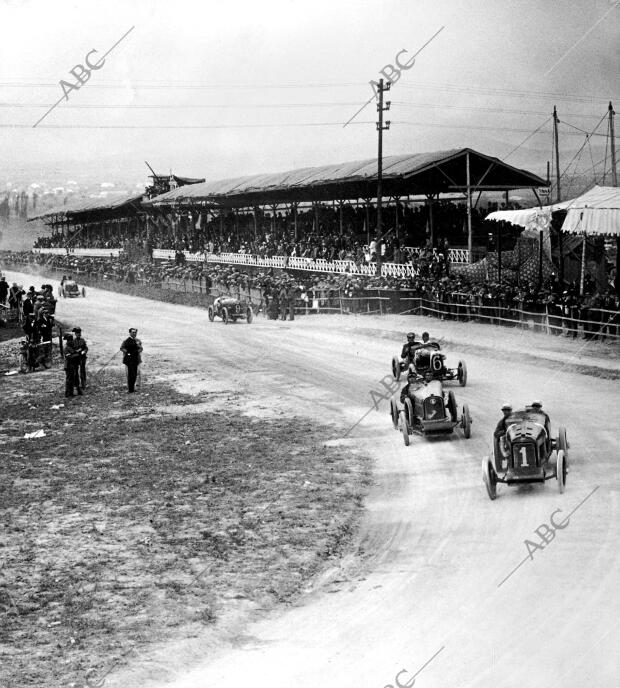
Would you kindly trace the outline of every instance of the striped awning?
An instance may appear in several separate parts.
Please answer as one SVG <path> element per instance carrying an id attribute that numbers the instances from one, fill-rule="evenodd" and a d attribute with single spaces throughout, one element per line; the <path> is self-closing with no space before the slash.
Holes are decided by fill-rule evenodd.
<path id="1" fill-rule="evenodd" d="M 487 220 L 504 221 L 528 228 L 543 228 L 541 225 L 548 224 L 552 213 L 559 211 L 566 211 L 566 217 L 561 228 L 563 232 L 572 233 L 599 235 L 620 235 L 620 188 L 610 187 L 594 186 L 591 190 L 574 199 L 546 206 L 526 209 L 493 212 L 486 217 Z"/>

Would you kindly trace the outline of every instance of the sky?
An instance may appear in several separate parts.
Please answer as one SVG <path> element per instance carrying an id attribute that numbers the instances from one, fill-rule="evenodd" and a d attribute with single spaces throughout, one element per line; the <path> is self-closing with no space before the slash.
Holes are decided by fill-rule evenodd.
<path id="1" fill-rule="evenodd" d="M 601 0 L 506 1 L 328 0 L 201 1 L 175 0 L 80 2 L 37 0 L 0 0 L 0 180 L 0 186 L 42 181 L 93 180 L 134 183 L 147 180 L 146 160 L 158 172 L 216 179 L 369 158 L 377 156 L 376 107 L 373 101 L 348 125 L 343 126 L 373 94 L 370 84 L 401 50 L 401 64 L 426 45 L 388 93 L 391 127 L 384 135 L 384 155 L 470 147 L 546 177 L 546 161 L 551 159 L 553 105 L 559 108 L 561 171 L 602 172 L 606 153 L 606 120 L 587 143 L 585 136 L 605 117 L 610 99 L 620 109 L 620 2 Z M 82 85 L 69 72 L 88 58 L 93 64 L 122 38 Z M 60 81 L 79 86 L 63 93 Z M 60 99 L 60 103 L 34 128 L 34 124 Z"/>

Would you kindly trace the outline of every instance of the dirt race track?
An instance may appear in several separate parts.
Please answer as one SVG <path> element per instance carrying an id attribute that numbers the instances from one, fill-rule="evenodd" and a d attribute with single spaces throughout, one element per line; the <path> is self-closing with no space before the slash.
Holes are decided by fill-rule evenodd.
<path id="1" fill-rule="evenodd" d="M 177 370 L 198 369 L 219 389 L 248 387 L 266 409 L 289 410 L 336 423 L 343 430 L 326 441 L 341 442 L 370 453 L 374 460 L 373 482 L 358 538 L 358 558 L 349 557 L 327 586 L 320 585 L 297 606 L 252 621 L 235 644 L 205 648 L 203 661 L 191 667 L 179 647 L 160 654 L 162 683 L 177 688 L 262 686 L 306 688 L 412 686 L 428 688 L 465 687 L 524 688 L 614 687 L 620 679 L 620 572 L 619 381 L 582 374 L 583 365 L 619 373 L 618 346 L 592 344 L 475 324 L 448 323 L 419 317 L 312 316 L 285 323 L 256 318 L 254 325 L 209 323 L 206 311 L 149 301 L 91 289 L 85 299 L 60 300 L 57 313 L 82 326 L 94 356 L 102 363 L 113 355 L 130 325 L 137 327 L 145 348 L 144 385 L 156 361 L 168 360 L 171 375 Z M 466 389 L 450 382 L 459 406 L 468 402 L 474 422 L 471 440 L 459 433 L 438 441 L 414 438 L 409 448 L 390 424 L 387 400 L 374 409 L 371 391 L 381 395 L 393 354 L 397 353 L 408 328 L 444 339 L 449 364 L 465 358 L 470 375 Z M 567 426 L 570 462 L 566 491 L 562 496 L 554 479 L 542 486 L 500 487 L 497 501 L 489 501 L 481 478 L 481 460 L 488 452 L 502 401 L 522 405 L 537 397 L 542 398 L 556 436 L 559 423 Z M 106 677 L 105 686 L 147 686 L 131 666 Z M 526 539 L 541 545 L 528 558 Z M 565 527 L 548 535 L 551 518 Z M 550 540 L 542 543 L 536 529 Z"/>

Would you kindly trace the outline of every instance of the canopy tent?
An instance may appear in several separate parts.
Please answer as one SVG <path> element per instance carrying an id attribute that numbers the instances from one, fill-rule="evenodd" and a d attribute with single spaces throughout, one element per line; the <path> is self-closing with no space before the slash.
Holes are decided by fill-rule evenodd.
<path id="1" fill-rule="evenodd" d="M 586 236 L 615 236 L 618 242 L 620 235 L 620 188 L 595 185 L 592 189 L 578 197 L 571 200 L 541 207 L 521 210 L 497 211 L 488 215 L 485 220 L 504 221 L 530 229 L 537 229 L 548 234 L 552 213 L 565 211 L 566 215 L 561 228 L 561 232 L 583 235 L 580 277 L 580 290 L 583 294 L 586 263 Z"/>
<path id="2" fill-rule="evenodd" d="M 496 211 L 488 215 L 485 219 L 496 221 L 504 221 L 530 229 L 543 229 L 549 226 L 552 213 L 560 211 L 566 211 L 566 217 L 561 229 L 564 232 L 594 235 L 620 235 L 620 188 L 610 187 L 594 186 L 591 190 L 574 199 L 545 206 L 518 210 Z"/>

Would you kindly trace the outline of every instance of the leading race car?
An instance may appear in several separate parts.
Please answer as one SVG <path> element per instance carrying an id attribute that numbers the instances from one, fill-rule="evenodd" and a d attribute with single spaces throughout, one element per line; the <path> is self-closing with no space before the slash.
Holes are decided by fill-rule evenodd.
<path id="1" fill-rule="evenodd" d="M 527 406 L 523 411 L 514 412 L 506 418 L 506 435 L 494 444 L 495 448 L 489 457 L 484 457 L 482 461 L 483 478 L 489 498 L 493 501 L 497 496 L 497 482 L 510 485 L 524 483 L 541 483 L 556 477 L 560 493 L 564 493 L 568 467 L 568 445 L 565 428 L 560 425 L 557 438 L 551 438 L 548 416 L 539 409 Z"/>
<path id="2" fill-rule="evenodd" d="M 430 372 L 435 380 L 458 380 L 461 386 L 465 386 L 467 382 L 467 368 L 464 360 L 459 360 L 457 368 L 448 368 L 445 363 L 446 357 L 440 350 L 440 345 L 435 342 L 429 342 L 414 349 L 412 357 L 402 359 L 395 355 L 392 360 L 392 373 L 395 380 L 399 380 L 402 372 L 412 366 L 419 376 L 424 376 Z"/>
<path id="3" fill-rule="evenodd" d="M 86 296 L 85 287 L 80 288 L 76 282 L 72 280 L 66 280 L 59 286 L 59 294 L 64 298 L 72 298 L 81 296 L 84 297 Z"/>
<path id="4" fill-rule="evenodd" d="M 415 375 L 409 375 L 411 390 L 404 400 L 404 405 L 400 401 L 400 393 L 393 396 L 390 401 L 390 414 L 394 428 L 401 431 L 405 445 L 410 446 L 410 435 L 414 432 L 425 436 L 430 435 L 451 434 L 456 426 L 461 428 L 466 439 L 471 436 L 472 420 L 467 403 L 463 405 L 460 417 L 453 391 L 445 392 L 440 380 L 433 379 L 429 372 L 425 381 L 414 381 Z"/>
<path id="5" fill-rule="evenodd" d="M 235 298 L 223 297 L 217 297 L 213 304 L 208 307 L 208 315 L 210 322 L 214 321 L 215 316 L 220 317 L 225 323 L 234 322 L 239 319 L 245 319 L 249 325 L 253 319 L 253 311 L 250 305 Z"/>

